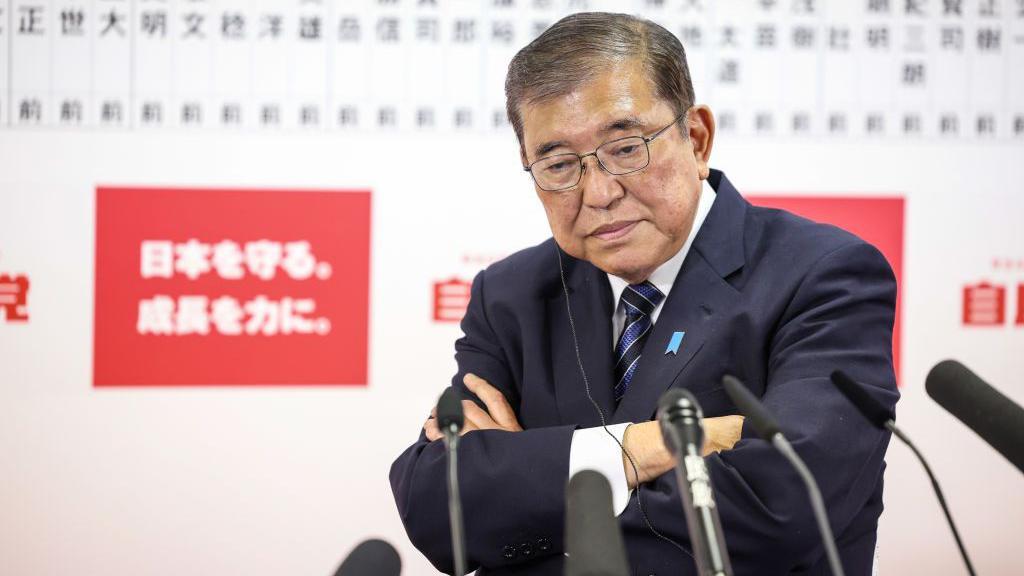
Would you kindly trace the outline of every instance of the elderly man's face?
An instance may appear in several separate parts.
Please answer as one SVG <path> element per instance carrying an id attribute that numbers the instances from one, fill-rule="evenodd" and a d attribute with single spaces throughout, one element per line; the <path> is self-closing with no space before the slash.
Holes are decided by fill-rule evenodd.
<path id="1" fill-rule="evenodd" d="M 649 144 L 651 161 L 644 170 L 626 175 L 612 175 L 600 168 L 595 157 L 588 156 L 580 184 L 566 191 L 548 192 L 537 187 L 536 192 L 543 204 L 556 242 L 571 256 L 589 261 L 604 271 L 634 283 L 645 280 L 653 270 L 673 256 L 685 242 L 692 225 L 703 178 L 707 178 L 707 163 L 714 129 L 711 114 L 707 107 L 694 107 L 689 114 L 689 123 L 670 128 Z M 544 156 L 569 152 L 587 154 L 609 140 L 630 136 L 649 136 L 677 117 L 670 105 L 656 96 L 639 62 L 624 62 L 570 93 L 546 102 L 522 106 L 524 163 L 529 164 Z"/>

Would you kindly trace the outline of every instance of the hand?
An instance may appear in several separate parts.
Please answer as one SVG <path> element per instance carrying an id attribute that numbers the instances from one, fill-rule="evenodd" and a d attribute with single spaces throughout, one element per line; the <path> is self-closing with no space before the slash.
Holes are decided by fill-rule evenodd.
<path id="1" fill-rule="evenodd" d="M 675 465 L 675 460 L 664 444 L 659 421 L 650 421 L 631 425 L 627 428 L 623 437 L 623 446 L 632 456 L 636 465 L 636 472 L 627 456 L 623 453 L 623 464 L 629 488 L 634 488 L 641 483 L 648 482 L 672 469 Z M 714 452 L 731 449 L 739 439 L 744 418 L 736 415 L 704 418 L 705 442 L 702 451 L 702 456 L 706 456 Z"/>
<path id="2" fill-rule="evenodd" d="M 477 396 L 485 405 L 488 410 L 484 410 L 471 400 L 462 400 L 465 420 L 460 435 L 476 430 L 489 430 L 494 429 L 515 432 L 522 431 L 513 410 L 502 393 L 483 379 L 473 374 L 465 374 L 463 381 L 467 388 Z M 425 423 L 423 427 L 428 440 L 433 441 L 444 437 L 437 424 L 436 407 L 431 411 L 431 416 Z"/>
<path id="3" fill-rule="evenodd" d="M 627 427 L 623 436 L 623 463 L 629 488 L 634 488 L 639 484 L 647 482 L 671 470 L 676 462 L 664 444 L 659 422 L 655 420 L 641 423 L 632 424 Z M 633 458 L 632 463 L 626 453 Z M 633 463 L 637 467 L 634 471 Z"/>
<path id="4" fill-rule="evenodd" d="M 703 449 L 703 456 L 733 448 L 740 438 L 744 420 L 744 416 L 734 415 L 709 418 L 704 419 L 705 441 Z"/>

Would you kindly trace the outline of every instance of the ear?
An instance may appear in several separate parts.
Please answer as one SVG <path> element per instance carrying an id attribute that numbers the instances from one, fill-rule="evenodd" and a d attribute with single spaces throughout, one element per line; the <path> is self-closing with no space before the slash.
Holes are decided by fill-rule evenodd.
<path id="1" fill-rule="evenodd" d="M 704 181 L 709 175 L 709 163 L 715 132 L 715 120 L 709 107 L 705 105 L 695 105 L 689 109 L 687 116 L 687 127 L 689 139 L 691 143 L 700 179 Z"/>

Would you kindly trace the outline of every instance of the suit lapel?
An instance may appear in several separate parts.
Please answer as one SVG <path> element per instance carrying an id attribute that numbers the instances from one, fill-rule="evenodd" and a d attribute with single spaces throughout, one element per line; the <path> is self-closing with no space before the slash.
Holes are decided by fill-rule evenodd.
<path id="1" fill-rule="evenodd" d="M 658 399 L 672 384 L 701 349 L 709 334 L 713 332 L 717 320 L 721 319 L 738 298 L 738 293 L 718 276 L 698 252 L 687 256 L 650 336 L 645 343 L 637 370 L 613 417 L 613 422 L 637 422 L 649 420 L 655 412 Z M 688 382 L 683 377 L 681 385 L 691 390 L 699 398 L 702 390 L 718 386 L 716 382 Z M 676 331 L 685 333 L 675 353 L 665 353 L 673 335 Z"/>
<path id="2" fill-rule="evenodd" d="M 628 390 L 613 414 L 612 422 L 639 422 L 651 419 L 656 410 L 658 398 L 677 380 L 681 380 L 680 385 L 689 389 L 700 399 L 700 392 L 720 386 L 717 382 L 688 382 L 683 371 L 699 352 L 708 337 L 739 299 L 739 293 L 724 279 L 743 266 L 743 225 L 747 204 L 720 171 L 712 170 L 710 182 L 717 192 L 715 201 L 682 265 L 651 334 L 645 343 L 639 365 Z M 665 353 L 675 331 L 685 333 L 676 353 Z"/>
<path id="3" fill-rule="evenodd" d="M 554 387 L 560 418 L 563 422 L 572 422 L 584 427 L 600 425 L 600 420 L 585 390 L 588 383 L 591 396 L 604 413 L 606 419 L 610 419 L 614 404 L 612 389 L 612 350 L 611 318 L 613 311 L 612 293 L 606 274 L 587 262 L 575 260 L 563 253 L 569 296 L 576 336 L 574 340 L 566 307 L 565 295 L 560 288 L 547 302 L 551 338 L 551 354 L 555 383 Z M 581 374 L 575 348 L 576 341 L 579 346 L 579 353 L 587 378 L 586 384 Z"/>

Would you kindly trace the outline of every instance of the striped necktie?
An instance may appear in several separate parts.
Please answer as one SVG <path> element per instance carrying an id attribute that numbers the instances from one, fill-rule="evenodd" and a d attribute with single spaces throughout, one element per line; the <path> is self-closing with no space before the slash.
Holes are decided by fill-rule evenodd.
<path id="1" fill-rule="evenodd" d="M 621 296 L 626 315 L 624 327 L 615 350 L 615 363 L 614 374 L 615 378 L 614 395 L 616 403 L 623 397 L 636 370 L 644 343 L 652 327 L 651 315 L 664 297 L 663 293 L 649 281 L 638 284 L 629 285 L 625 288 Z"/>

